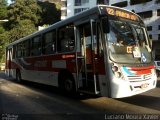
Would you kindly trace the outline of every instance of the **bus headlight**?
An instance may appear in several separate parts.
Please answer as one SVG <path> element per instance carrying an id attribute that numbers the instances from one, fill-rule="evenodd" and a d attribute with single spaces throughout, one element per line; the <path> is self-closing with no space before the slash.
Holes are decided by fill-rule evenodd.
<path id="1" fill-rule="evenodd" d="M 112 70 L 113 72 L 117 72 L 118 71 L 118 67 L 116 66 L 112 66 Z"/>
<path id="2" fill-rule="evenodd" d="M 116 78 L 121 78 L 122 76 L 122 74 L 119 69 L 118 66 L 113 65 L 112 67 L 112 71 L 114 74 Z"/>
<path id="3" fill-rule="evenodd" d="M 114 75 L 115 73 L 115 77 L 119 78 L 123 75 L 119 72 L 115 72 Z"/>

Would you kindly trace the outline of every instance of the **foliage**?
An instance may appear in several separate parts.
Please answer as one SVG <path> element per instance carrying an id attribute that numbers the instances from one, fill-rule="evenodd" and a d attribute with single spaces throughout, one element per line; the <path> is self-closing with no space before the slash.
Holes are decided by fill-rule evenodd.
<path id="1" fill-rule="evenodd" d="M 23 20 L 19 22 L 19 24 L 12 29 L 10 30 L 8 36 L 9 34 L 8 38 L 9 36 L 9 43 L 10 43 L 21 38 L 33 33 L 35 31 L 36 31 L 35 25 L 34 25 L 32 21 L 28 20 Z"/>
<path id="2" fill-rule="evenodd" d="M 35 25 L 38 24 L 39 19 L 40 21 L 40 16 L 41 10 L 40 6 L 38 6 L 37 2 L 34 0 L 15 0 L 15 2 L 8 7 L 8 18 L 10 22 L 11 27 L 10 29 L 14 28 L 15 26 L 19 25 L 20 21 L 27 20 L 31 20 Z"/>
<path id="3" fill-rule="evenodd" d="M 38 25 L 41 26 L 45 24 L 52 24 L 60 20 L 60 8 L 58 2 L 57 4 L 53 3 L 45 2 L 38 2 L 38 4 L 41 8 L 42 9 L 41 16 L 41 20 L 40 20 Z"/>
<path id="4" fill-rule="evenodd" d="M 6 0 L 0 0 L 0 18 L 4 18 L 9 20 L 8 22 L 2 23 L 0 21 L 0 59 L 4 57 L 4 54 L 5 46 L 9 43 L 19 39 L 30 34 L 31 34 L 36 31 L 38 26 L 41 25 L 41 26 L 47 24 L 52 24 L 57 21 L 60 20 L 60 6 L 61 5 L 52 3 L 44 2 L 36 2 L 39 0 L 11 0 L 12 2 L 8 7 L 7 4 Z"/>
<path id="5" fill-rule="evenodd" d="M 5 47 L 8 43 L 8 32 L 4 32 L 0 34 L 0 62 L 4 62 L 5 52 Z"/>
<path id="6" fill-rule="evenodd" d="M 7 14 L 7 4 L 6 0 L 0 0 L 0 20 L 2 20 L 6 18 Z"/>
<path id="7" fill-rule="evenodd" d="M 11 4 L 8 8 L 8 15 L 9 23 L 7 27 L 7 28 L 11 30 L 11 36 L 12 40 L 10 41 L 14 41 L 20 38 L 32 33 L 36 30 L 38 26 L 41 26 L 45 24 L 52 24 L 60 20 L 60 8 L 59 10 L 55 7 L 58 6 L 53 3 L 43 2 L 37 2 L 37 0 L 14 0 L 13 4 Z M 16 33 L 12 35 L 13 34 L 12 33 Z"/>
<path id="8" fill-rule="evenodd" d="M 4 26 L 0 26 L 0 34 L 1 34 L 6 31 L 5 30 L 3 27 Z"/>
<path id="9" fill-rule="evenodd" d="M 7 36 L 5 32 L 4 23 L 3 21 L 0 21 L 0 63 L 3 57 L 4 59 L 4 53 L 5 41 L 7 38 L 6 39 Z M 5 0 L 0 0 L 0 20 L 2 20 L 6 19 L 7 15 L 7 1 Z"/>

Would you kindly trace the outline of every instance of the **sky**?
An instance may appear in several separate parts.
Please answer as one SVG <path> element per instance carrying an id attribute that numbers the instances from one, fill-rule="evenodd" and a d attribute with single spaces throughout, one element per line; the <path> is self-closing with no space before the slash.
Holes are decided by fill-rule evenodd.
<path id="1" fill-rule="evenodd" d="M 11 2 L 11 0 L 7 0 L 8 4 L 12 3 Z"/>

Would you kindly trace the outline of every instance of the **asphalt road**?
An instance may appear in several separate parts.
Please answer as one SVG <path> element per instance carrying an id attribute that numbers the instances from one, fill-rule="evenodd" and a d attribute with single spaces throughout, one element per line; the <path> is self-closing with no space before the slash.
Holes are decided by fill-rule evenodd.
<path id="1" fill-rule="evenodd" d="M 14 80 L 5 76 L 1 71 L 0 76 L 0 115 L 2 120 L 95 120 L 118 119 L 131 119 L 129 120 L 146 119 L 151 120 L 151 118 L 154 120 L 160 120 L 160 79 L 157 84 L 157 88 L 142 94 L 126 98 L 120 99 L 114 99 L 103 97 L 99 97 L 88 95 L 81 95 L 74 97 L 67 96 L 61 93 L 57 88 L 48 86 L 41 85 L 29 82 L 24 82 L 20 84 Z"/>

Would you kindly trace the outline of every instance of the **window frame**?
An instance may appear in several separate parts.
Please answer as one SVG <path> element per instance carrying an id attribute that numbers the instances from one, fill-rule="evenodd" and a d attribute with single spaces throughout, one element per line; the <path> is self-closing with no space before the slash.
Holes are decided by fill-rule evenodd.
<path id="1" fill-rule="evenodd" d="M 57 47 L 57 52 L 60 53 L 66 52 L 70 52 L 74 51 L 75 47 L 76 47 L 75 32 L 75 27 L 73 23 L 71 24 L 71 23 L 64 26 L 58 28 L 57 31 L 57 45 L 56 43 Z M 65 41 L 63 43 L 65 44 L 65 42 L 67 43 L 66 44 L 67 44 L 70 45 L 70 46 L 69 46 L 68 45 L 68 50 L 67 50 L 67 45 L 66 45 L 66 48 L 64 48 L 62 47 L 62 41 L 64 40 L 66 39 L 66 41 Z M 69 29 L 72 29 L 72 32 L 70 32 L 74 34 L 69 34 L 70 30 L 69 32 Z M 72 41 L 73 43 L 73 47 L 71 50 L 71 47 L 70 49 L 71 45 Z M 67 39 L 68 38 L 63 38 L 65 37 L 66 34 L 66 37 L 70 37 Z M 66 49 L 66 50 L 61 50 L 64 49 Z"/>
<path id="2" fill-rule="evenodd" d="M 56 51 L 56 41 L 57 37 L 56 33 L 56 29 L 53 30 L 49 31 L 48 31 L 44 33 L 43 32 L 42 40 L 43 38 L 42 43 L 43 43 L 42 46 L 42 53 L 43 55 L 54 54 Z M 46 53 L 45 48 L 46 50 L 47 43 L 49 44 L 52 43 L 52 49 L 53 51 L 51 51 L 48 53 Z M 49 42 L 48 42 L 46 43 L 45 35 L 49 34 L 50 32 L 52 35 L 52 40 Z M 53 49 L 53 44 L 54 46 L 54 50 Z"/>
<path id="3" fill-rule="evenodd" d="M 35 36 L 31 38 L 30 47 L 31 51 L 30 49 L 30 56 L 37 56 L 41 55 L 42 51 L 42 40 L 41 35 L 36 35 L 38 36 Z M 34 42 L 35 38 L 38 38 L 39 36 L 39 42 Z M 38 45 L 37 45 L 34 43 L 38 43 Z M 35 53 L 35 51 L 36 51 L 36 52 Z"/>

